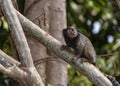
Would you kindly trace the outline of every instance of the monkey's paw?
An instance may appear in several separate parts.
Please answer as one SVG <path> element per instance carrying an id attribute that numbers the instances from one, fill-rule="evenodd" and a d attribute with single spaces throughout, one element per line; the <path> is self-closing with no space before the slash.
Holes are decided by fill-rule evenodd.
<path id="1" fill-rule="evenodd" d="M 69 47 L 66 45 L 62 45 L 61 48 L 61 50 L 66 50 L 71 53 L 75 52 L 74 51 L 73 48 Z"/>

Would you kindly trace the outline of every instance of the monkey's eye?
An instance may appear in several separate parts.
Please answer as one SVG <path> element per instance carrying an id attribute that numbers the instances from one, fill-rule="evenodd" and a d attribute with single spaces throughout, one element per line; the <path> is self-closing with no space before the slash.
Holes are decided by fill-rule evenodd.
<path id="1" fill-rule="evenodd" d="M 72 31 L 75 31 L 73 30 L 75 29 L 71 28 Z"/>

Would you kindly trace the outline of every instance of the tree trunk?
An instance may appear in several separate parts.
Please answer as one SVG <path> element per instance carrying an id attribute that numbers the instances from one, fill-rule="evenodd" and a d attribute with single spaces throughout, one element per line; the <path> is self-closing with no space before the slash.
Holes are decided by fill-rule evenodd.
<path id="1" fill-rule="evenodd" d="M 66 15 L 65 0 L 51 0 L 50 3 L 50 20 L 49 18 L 50 24 L 49 22 L 50 27 L 49 31 L 52 36 L 59 40 L 63 43 L 64 43 L 64 41 L 62 35 L 62 31 L 64 27 L 65 29 L 66 25 Z M 46 68 L 47 72 L 46 70 L 47 76 L 47 85 L 54 86 L 67 86 L 67 64 L 56 56 L 55 54 L 51 53 L 50 54 L 50 49 L 49 52 L 49 56 L 47 62 L 47 70 Z"/>
<path id="2" fill-rule="evenodd" d="M 28 18 L 33 22 L 42 28 L 46 31 L 48 30 L 48 18 L 49 20 L 48 15 L 48 5 L 47 0 L 25 0 L 25 6 L 24 15 Z M 27 34 L 27 38 L 29 46 L 31 50 L 32 56 L 36 67 L 38 71 L 41 76 L 43 81 L 45 82 L 46 76 L 45 72 L 46 66 L 46 64 L 45 59 L 47 55 L 46 50 L 46 48 L 37 41 L 28 35 Z"/>

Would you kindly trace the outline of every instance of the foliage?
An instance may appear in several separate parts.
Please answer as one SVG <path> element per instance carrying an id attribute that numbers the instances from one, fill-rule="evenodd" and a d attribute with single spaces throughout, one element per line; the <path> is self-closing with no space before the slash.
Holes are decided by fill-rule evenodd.
<path id="1" fill-rule="evenodd" d="M 92 84 L 86 77 L 81 74 L 77 72 L 70 66 L 68 66 L 68 76 L 69 74 L 68 79 L 68 86 L 91 86 Z"/>
<path id="2" fill-rule="evenodd" d="M 24 12 L 24 8 L 25 0 L 16 0 L 18 4 L 19 11 L 22 13 Z"/>
<path id="3" fill-rule="evenodd" d="M 80 29 L 81 32 L 86 35 L 90 39 L 93 44 L 98 55 L 97 58 L 97 65 L 100 69 L 102 71 L 105 73 L 107 73 L 114 76 L 119 80 L 120 80 L 120 74 L 119 70 L 120 64 L 119 66 L 120 60 L 119 61 L 120 53 L 119 54 L 120 47 L 120 43 L 119 45 L 120 39 L 119 40 L 120 34 L 119 36 L 120 28 L 120 20 L 119 16 L 120 12 L 120 8 L 118 7 L 116 2 L 113 0 L 76 0 L 67 0 L 67 21 L 68 26 L 75 26 Z M 77 75 L 75 76 L 71 74 L 69 74 L 69 75 L 74 78 L 71 79 L 75 80 L 70 83 L 72 84 L 76 84 L 75 86 L 83 86 L 82 84 L 85 83 L 88 85 L 83 85 L 86 86 L 92 86 L 92 84 L 89 84 L 87 79 L 83 81 L 85 82 L 79 81 L 78 85 L 77 82 L 79 80 L 84 77 L 81 75 Z M 73 85 L 68 84 L 70 85 L 68 86 L 73 86 Z M 70 72 L 71 72 L 70 68 L 69 71 Z M 75 72 L 74 70 L 73 72 Z"/>

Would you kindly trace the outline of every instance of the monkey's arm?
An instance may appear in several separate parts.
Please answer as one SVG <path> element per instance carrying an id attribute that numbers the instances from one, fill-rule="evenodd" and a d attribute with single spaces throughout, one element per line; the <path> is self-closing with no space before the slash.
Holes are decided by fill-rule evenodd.
<path id="1" fill-rule="evenodd" d="M 75 53 L 73 54 L 78 55 L 80 56 L 78 57 L 81 57 L 83 52 L 82 46 L 81 49 L 77 48 L 75 48 Z"/>

